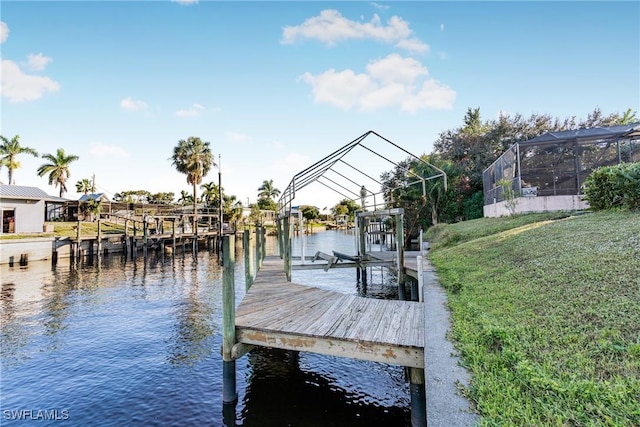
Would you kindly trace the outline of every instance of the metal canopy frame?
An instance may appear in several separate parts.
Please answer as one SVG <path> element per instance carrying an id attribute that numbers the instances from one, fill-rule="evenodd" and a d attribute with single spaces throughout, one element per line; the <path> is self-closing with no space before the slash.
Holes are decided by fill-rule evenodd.
<path id="1" fill-rule="evenodd" d="M 294 175 L 288 186 L 281 194 L 278 204 L 278 210 L 281 216 L 291 211 L 291 205 L 296 196 L 297 192 L 312 184 L 317 183 L 333 191 L 342 197 L 353 201 L 373 199 L 373 207 L 376 211 L 379 207 L 375 196 L 398 189 L 421 183 L 423 195 L 426 198 L 426 181 L 443 177 L 445 190 L 447 186 L 447 177 L 444 171 L 408 151 L 372 130 L 370 130 L 312 165 Z M 394 187 L 386 187 L 377 179 L 357 165 L 363 164 L 361 157 L 356 157 L 357 163 L 350 158 L 358 155 L 354 152 L 357 147 L 363 149 L 365 155 L 372 155 L 376 158 L 382 159 L 391 165 L 401 169 L 409 175 L 415 177 L 415 181 Z M 428 166 L 435 171 L 433 175 L 427 176 L 421 176 L 393 161 L 378 151 L 364 144 L 365 140 L 370 136 L 377 137 L 376 141 L 382 141 L 386 147 L 390 147 Z M 376 185 L 380 187 L 379 191 L 370 191 L 370 187 Z M 349 173 L 338 168 L 343 165 L 347 165 Z M 379 205 L 384 208 L 383 204 Z"/>

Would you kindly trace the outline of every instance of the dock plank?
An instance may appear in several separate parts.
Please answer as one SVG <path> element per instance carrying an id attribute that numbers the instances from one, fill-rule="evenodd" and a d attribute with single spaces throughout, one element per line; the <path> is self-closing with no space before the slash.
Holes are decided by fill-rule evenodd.
<path id="1" fill-rule="evenodd" d="M 236 335 L 238 342 L 255 345 L 260 345 L 362 359 L 422 368 L 424 364 L 424 304 L 417 302 L 373 299 L 339 293 L 308 286 L 287 282 L 280 257 L 266 257 L 251 287 L 236 310 Z"/>

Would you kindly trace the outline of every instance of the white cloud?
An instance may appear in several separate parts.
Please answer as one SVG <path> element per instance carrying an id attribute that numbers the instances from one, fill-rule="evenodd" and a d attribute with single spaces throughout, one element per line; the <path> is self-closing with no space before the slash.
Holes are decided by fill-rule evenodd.
<path id="1" fill-rule="evenodd" d="M 339 72 L 331 69 L 319 75 L 313 75 L 307 72 L 300 78 L 305 82 L 312 86 L 314 101 L 320 103 L 327 103 L 346 110 L 350 109 L 357 105 L 362 97 L 376 89 L 375 85 L 370 76 L 363 74 L 356 75 L 352 70 L 346 70 Z"/>
<path id="2" fill-rule="evenodd" d="M 308 72 L 302 75 L 300 79 L 311 86 L 314 102 L 332 105 L 345 110 L 356 109 L 362 111 L 370 111 L 393 106 L 399 107 L 403 111 L 414 113 L 421 109 L 451 109 L 456 97 L 456 92 L 444 84 L 428 76 L 428 69 L 418 61 L 412 58 L 404 58 L 396 54 L 391 54 L 385 58 L 370 62 L 366 68 L 366 73 L 357 74 L 350 69 L 339 71 L 331 69 L 317 75 Z"/>
<path id="3" fill-rule="evenodd" d="M 28 67 L 33 70 L 37 71 L 41 71 L 45 69 L 48 64 L 52 61 L 52 58 L 45 56 L 41 53 L 36 54 L 28 54 Z"/>
<path id="4" fill-rule="evenodd" d="M 199 104 L 194 104 L 188 109 L 182 109 L 175 112 L 175 115 L 179 117 L 194 117 L 199 115 L 205 108 L 205 107 Z"/>
<path id="5" fill-rule="evenodd" d="M 149 106 L 143 101 L 139 100 L 135 100 L 130 97 L 127 97 L 120 102 L 120 106 L 123 110 L 132 111 L 138 111 L 146 109 Z"/>
<path id="6" fill-rule="evenodd" d="M 10 31 L 8 26 L 5 22 L 1 21 L 0 22 L 0 43 L 4 43 L 7 39 Z"/>
<path id="7" fill-rule="evenodd" d="M 60 90 L 60 84 L 48 77 L 31 75 L 24 73 L 16 63 L 10 60 L 2 60 L 1 66 L 2 76 L 0 87 L 1 94 L 12 102 L 19 102 L 35 100 L 41 97 L 44 92 L 51 91 L 51 92 Z"/>
<path id="8" fill-rule="evenodd" d="M 444 31 L 445 26 L 442 22 L 440 25 L 440 30 L 443 31 Z"/>
<path id="9" fill-rule="evenodd" d="M 115 157 L 122 158 L 130 156 L 123 148 L 116 146 L 110 145 L 106 145 L 101 143 L 97 143 L 91 145 L 90 151 L 90 155 L 98 157 Z"/>
<path id="10" fill-rule="evenodd" d="M 401 108 L 403 111 L 407 111 L 413 113 L 420 109 L 452 109 L 456 96 L 456 92 L 442 83 L 434 79 L 429 79 L 424 82 L 420 91 L 416 94 L 409 97 L 403 101 Z"/>
<path id="11" fill-rule="evenodd" d="M 284 27 L 281 42 L 283 44 L 291 44 L 302 39 L 315 39 L 331 46 L 340 41 L 352 39 L 370 39 L 389 44 L 393 44 L 397 47 L 414 52 L 425 52 L 429 51 L 429 46 L 415 37 L 407 22 L 397 16 L 391 17 L 384 26 L 381 21 L 379 16 L 375 13 L 371 21 L 362 23 L 345 18 L 336 10 L 323 10 L 320 15 L 306 19 L 301 25 Z"/>
<path id="12" fill-rule="evenodd" d="M 250 136 L 234 132 L 229 131 L 225 133 L 225 134 L 227 138 L 228 139 L 235 142 L 247 142 L 253 140 Z"/>
<path id="13" fill-rule="evenodd" d="M 375 8 L 381 10 L 386 10 L 390 8 L 390 6 L 389 5 L 385 5 L 374 2 L 369 3 Z"/>
<path id="14" fill-rule="evenodd" d="M 186 6 L 196 4 L 198 3 L 198 0 L 170 0 L 173 2 L 177 3 L 181 5 L 185 5 Z"/>
<path id="15" fill-rule="evenodd" d="M 428 70 L 422 63 L 412 58 L 404 58 L 397 54 L 391 54 L 382 60 L 370 62 L 366 68 L 369 75 L 373 78 L 379 80 L 384 83 L 396 82 L 405 83 L 413 83 L 419 76 L 428 75 Z"/>

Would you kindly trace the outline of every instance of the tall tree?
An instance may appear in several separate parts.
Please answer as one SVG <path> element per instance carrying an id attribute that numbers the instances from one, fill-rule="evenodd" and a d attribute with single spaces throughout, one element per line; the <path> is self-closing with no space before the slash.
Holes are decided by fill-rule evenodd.
<path id="1" fill-rule="evenodd" d="M 199 186 L 203 190 L 202 195 L 203 198 L 208 207 L 218 206 L 219 192 L 218 185 L 213 182 L 203 184 Z"/>
<path id="2" fill-rule="evenodd" d="M 20 167 L 20 163 L 16 160 L 16 156 L 20 154 L 29 154 L 35 157 L 39 155 L 37 151 L 31 148 L 20 145 L 19 139 L 19 135 L 15 135 L 11 140 L 1 135 L 0 136 L 2 143 L 0 146 L 0 166 L 6 166 L 8 170 L 8 184 L 10 185 L 15 184 L 13 177 L 14 170 Z"/>
<path id="3" fill-rule="evenodd" d="M 188 204 L 193 202 L 193 195 L 189 194 L 186 190 L 181 190 L 181 193 L 179 198 L 178 199 L 178 204 L 179 202 L 182 206 L 186 206 Z"/>
<path id="4" fill-rule="evenodd" d="M 84 193 L 82 194 L 86 195 L 89 193 L 95 193 L 96 191 L 95 184 L 94 186 L 92 180 L 86 179 L 87 178 L 80 180 L 76 183 L 76 191 L 79 193 Z"/>
<path id="5" fill-rule="evenodd" d="M 41 177 L 48 174 L 49 185 L 60 186 L 59 194 L 61 198 L 67 190 L 66 184 L 67 180 L 70 176 L 70 171 L 69 167 L 70 163 L 79 159 L 78 155 L 67 155 L 63 148 L 58 148 L 55 155 L 46 153 L 41 156 L 44 159 L 49 161 L 49 163 L 42 164 L 37 170 L 37 174 Z"/>
<path id="6" fill-rule="evenodd" d="M 259 192 L 258 195 L 259 198 L 265 198 L 274 199 L 281 194 L 279 189 L 275 188 L 273 180 L 264 180 L 262 184 L 258 189 Z"/>
<path id="7" fill-rule="evenodd" d="M 199 137 L 190 137 L 186 140 L 179 140 L 178 145 L 174 147 L 173 155 L 170 159 L 178 172 L 185 174 L 187 178 L 187 183 L 192 184 L 193 190 L 193 230 L 197 236 L 197 186 L 201 184 L 203 177 L 207 175 L 212 166 L 216 166 L 214 160 L 214 156 L 210 148 L 210 143 L 202 141 Z"/>
<path id="8" fill-rule="evenodd" d="M 151 204 L 172 204 L 175 196 L 175 193 L 171 192 L 160 192 L 158 193 L 154 193 L 149 196 L 148 201 Z"/>

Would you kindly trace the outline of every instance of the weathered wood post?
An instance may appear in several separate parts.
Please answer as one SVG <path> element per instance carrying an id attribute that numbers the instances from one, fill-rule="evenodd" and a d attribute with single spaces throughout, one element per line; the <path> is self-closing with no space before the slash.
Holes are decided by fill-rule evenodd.
<path id="1" fill-rule="evenodd" d="M 147 256 L 148 236 L 148 222 L 145 217 L 145 220 L 143 220 L 143 256 L 146 260 Z"/>
<path id="2" fill-rule="evenodd" d="M 278 249 L 278 253 L 281 259 L 283 259 L 283 255 L 284 251 L 283 244 L 282 222 L 282 218 L 278 217 L 276 220 L 277 229 Z"/>
<path id="3" fill-rule="evenodd" d="M 359 245 L 358 244 L 359 253 L 358 254 L 361 260 L 366 260 L 366 231 L 368 224 L 368 220 L 363 216 L 359 216 L 356 218 L 356 222 L 358 225 L 358 233 Z M 367 275 L 366 264 L 362 264 L 366 266 L 361 268 L 361 279 L 363 284 L 366 285 L 367 283 Z"/>
<path id="4" fill-rule="evenodd" d="M 137 243 L 136 239 L 137 235 L 137 227 L 135 219 L 133 222 L 133 232 L 131 250 L 131 255 L 132 259 L 136 259 L 137 257 Z"/>
<path id="5" fill-rule="evenodd" d="M 418 368 L 409 368 L 410 372 L 410 384 L 411 406 L 411 427 L 427 427 L 426 395 L 424 369 Z"/>
<path id="6" fill-rule="evenodd" d="M 262 266 L 262 261 L 266 256 L 266 229 L 263 225 L 262 227 L 262 233 L 261 231 L 262 238 L 261 259 L 262 257 L 261 264 Z"/>
<path id="7" fill-rule="evenodd" d="M 401 211 L 400 213 L 395 215 L 396 219 L 396 249 L 397 257 L 398 285 L 404 287 L 405 282 L 404 259 L 404 226 L 403 215 Z"/>
<path id="8" fill-rule="evenodd" d="M 97 222 L 97 252 L 98 258 L 100 257 L 102 249 L 102 239 L 101 226 L 102 224 L 100 219 L 98 219 Z"/>
<path id="9" fill-rule="evenodd" d="M 235 359 L 233 357 L 232 350 L 235 343 L 235 289 L 234 266 L 234 246 L 230 240 L 230 236 L 223 236 L 223 252 L 224 256 L 223 283 L 223 317 L 222 321 L 223 343 L 222 353 L 223 359 L 223 403 L 233 403 L 237 400 Z"/>
<path id="10" fill-rule="evenodd" d="M 172 256 L 175 256 L 176 251 L 177 253 L 176 242 L 176 224 L 175 217 L 174 220 L 172 222 Z"/>
<path id="11" fill-rule="evenodd" d="M 52 266 L 56 267 L 58 258 L 58 253 L 57 248 L 58 250 L 58 245 L 59 237 L 54 237 L 54 240 L 52 246 Z"/>
<path id="12" fill-rule="evenodd" d="M 254 270 L 253 261 L 251 239 L 250 230 L 244 230 L 243 235 L 244 262 L 245 264 L 245 287 L 247 292 L 252 285 L 254 276 L 253 271 Z"/>
<path id="13" fill-rule="evenodd" d="M 298 220 L 300 236 L 301 254 L 301 262 L 303 266 L 305 263 L 305 235 L 303 225 L 304 219 L 302 210 L 298 210 Z"/>
<path id="14" fill-rule="evenodd" d="M 79 219 L 77 222 L 77 228 L 76 239 L 77 243 L 76 250 L 77 250 L 76 259 L 79 263 L 80 262 L 81 252 L 81 222 Z"/>
<path id="15" fill-rule="evenodd" d="M 262 246 L 261 234 L 260 230 L 260 226 L 257 226 L 255 231 L 256 241 L 256 246 L 255 250 L 257 271 L 261 268 L 262 264 L 262 259 L 261 255 L 262 251 L 261 245 Z"/>
<path id="16" fill-rule="evenodd" d="M 283 235 L 284 245 L 284 265 L 287 281 L 291 282 L 291 269 L 292 265 L 291 254 L 292 256 L 291 234 L 290 236 L 291 231 L 290 222 L 288 214 L 287 214 L 284 219 L 283 227 L 284 231 L 284 237 Z"/>
<path id="17" fill-rule="evenodd" d="M 418 287 L 418 301 L 420 302 L 424 302 L 424 288 L 423 267 L 424 263 L 423 258 L 422 256 L 418 256 L 417 259 L 417 265 Z"/>
<path id="18" fill-rule="evenodd" d="M 128 243 L 129 242 L 128 237 L 128 219 L 125 219 L 124 222 L 123 250 L 124 259 L 126 260 L 128 256 L 129 252 Z"/>

